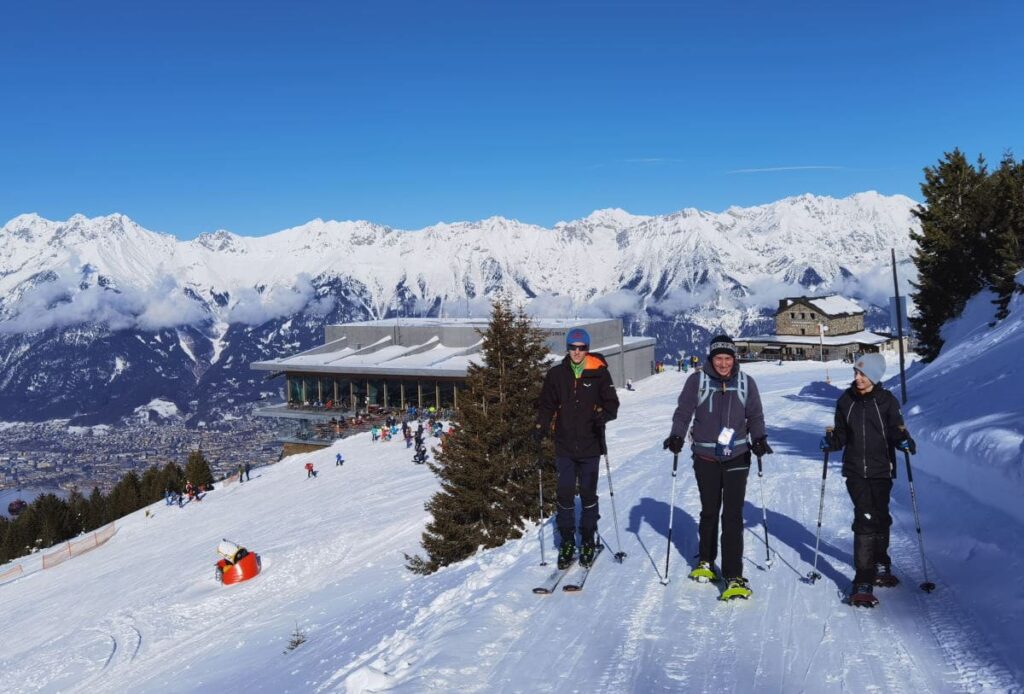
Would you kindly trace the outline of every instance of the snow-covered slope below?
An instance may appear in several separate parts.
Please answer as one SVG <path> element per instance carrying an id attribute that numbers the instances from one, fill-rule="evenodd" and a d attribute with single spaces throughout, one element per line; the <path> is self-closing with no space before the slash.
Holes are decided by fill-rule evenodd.
<path id="1" fill-rule="evenodd" d="M 145 692 L 476 691 L 556 692 L 739 691 L 888 692 L 1019 691 L 1024 685 L 1021 651 L 1024 598 L 1013 580 L 1001 581 L 998 601 L 978 588 L 977 576 L 1012 577 L 1024 571 L 1022 524 L 945 482 L 922 463 L 915 480 L 928 552 L 928 575 L 939 587 L 930 595 L 916 587 L 923 577 L 905 479 L 896 480 L 892 553 L 902 586 L 881 592 L 881 607 L 858 612 L 840 602 L 851 575 L 850 505 L 835 462 L 829 466 L 818 568 L 824 577 L 813 586 L 802 581 L 812 563 L 822 464 L 815 444 L 831 418 L 835 399 L 798 392 L 825 377 L 820 363 L 749 366 L 761 389 L 775 454 L 766 458 L 763 480 L 751 475 L 748 491 L 745 567 L 755 593 L 750 602 L 721 604 L 716 588 L 684 579 L 696 549 L 697 490 L 687 463 L 681 464 L 675 500 L 669 585 L 663 586 L 672 461 L 661 447 L 684 375 L 670 371 L 639 382 L 635 392 L 622 392 L 620 418 L 609 426 L 610 461 L 621 528 L 614 529 L 605 478 L 600 482 L 603 539 L 629 554 L 621 565 L 602 555 L 582 593 L 536 596 L 529 589 L 544 576 L 537 532 L 423 578 L 404 571 L 403 553 L 415 553 L 426 519 L 423 503 L 438 485 L 400 442 L 371 443 L 369 435 L 265 468 L 249 483 L 220 488 L 182 510 L 157 504 L 124 520 L 108 544 L 50 570 L 33 572 L 37 558 L 24 560 L 26 575 L 0 586 L 5 637 L 0 644 L 0 690 L 9 691 Z M 226 588 L 213 581 L 214 548 L 226 536 L 263 554 L 265 573 L 247 583 Z M 759 504 L 763 484 L 774 565 L 766 569 Z M 296 624 L 308 641 L 284 654 Z M 314 460 L 321 474 L 306 480 L 304 462 Z M 839 381 L 849 367 L 833 362 L 830 374 Z M 553 561 L 550 526 L 545 526 L 547 559 Z M 343 450 L 348 462 L 335 467 L 334 450 Z"/>

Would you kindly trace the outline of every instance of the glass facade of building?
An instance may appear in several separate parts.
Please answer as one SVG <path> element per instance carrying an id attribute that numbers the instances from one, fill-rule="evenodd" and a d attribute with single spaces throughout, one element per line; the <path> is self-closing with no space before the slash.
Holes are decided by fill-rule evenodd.
<path id="1" fill-rule="evenodd" d="M 460 392 L 466 387 L 462 379 L 425 379 L 393 378 L 377 376 L 357 377 L 346 375 L 333 375 L 288 373 L 286 377 L 286 391 L 288 403 L 292 408 L 315 407 L 328 407 L 333 410 L 365 412 L 367 408 L 392 410 L 407 409 L 411 406 L 422 408 L 434 407 L 440 410 L 457 409 Z"/>

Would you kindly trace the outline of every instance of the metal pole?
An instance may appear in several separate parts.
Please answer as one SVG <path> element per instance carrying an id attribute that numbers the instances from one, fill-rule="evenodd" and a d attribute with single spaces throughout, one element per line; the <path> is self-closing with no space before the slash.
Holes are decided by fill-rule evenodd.
<path id="1" fill-rule="evenodd" d="M 606 451 L 604 455 L 605 458 L 610 500 L 612 505 L 613 515 L 613 519 L 615 526 L 615 532 L 618 551 L 614 554 L 615 562 L 622 563 L 623 559 L 627 556 L 625 552 L 621 551 L 621 542 L 619 534 L 619 524 L 617 518 L 617 512 L 614 499 L 614 495 L 609 460 Z"/>
<path id="2" fill-rule="evenodd" d="M 924 582 L 920 584 L 920 588 L 926 592 L 932 592 L 936 588 L 935 584 L 928 580 L 927 568 L 923 545 L 923 539 L 917 504 L 915 491 L 912 478 L 912 474 L 909 451 L 904 451 L 908 480 L 914 515 L 920 555 L 924 577 Z"/>
<path id="3" fill-rule="evenodd" d="M 822 522 L 825 491 L 828 465 L 829 451 L 825 450 L 824 456 L 818 516 L 813 566 L 812 571 L 808 573 L 806 580 L 812 584 L 822 576 L 817 571 L 817 564 L 819 553 L 820 534 Z M 826 430 L 826 436 L 833 431 L 829 426 Z"/>
<path id="4" fill-rule="evenodd" d="M 674 508 L 674 502 L 676 486 L 678 459 L 678 453 L 673 453 L 672 481 L 670 501 L 670 508 L 665 569 L 664 577 L 661 581 L 662 585 L 668 585 L 669 581 L 669 563 L 671 552 L 671 541 L 673 524 Z"/>
<path id="5" fill-rule="evenodd" d="M 892 271 L 893 275 L 895 298 L 895 304 L 897 323 L 897 332 L 899 344 L 900 370 L 901 398 L 902 405 L 907 403 L 907 397 L 905 371 L 905 363 L 903 341 L 902 310 L 898 285 L 895 255 L 895 249 L 891 248 Z"/>
<path id="6" fill-rule="evenodd" d="M 767 568 L 770 568 L 772 564 L 769 548 L 769 536 L 767 522 L 767 512 L 765 502 L 762 463 L 762 456 L 757 455 L 758 477 L 760 481 L 760 491 L 765 539 L 766 560 L 765 563 Z"/>
<path id="7" fill-rule="evenodd" d="M 543 472 L 540 466 L 540 461 L 538 461 L 538 476 L 539 488 L 540 510 L 540 525 L 539 529 L 540 537 L 541 559 L 540 566 L 547 566 L 545 555 L 544 536 L 544 530 L 545 520 L 543 494 Z"/>

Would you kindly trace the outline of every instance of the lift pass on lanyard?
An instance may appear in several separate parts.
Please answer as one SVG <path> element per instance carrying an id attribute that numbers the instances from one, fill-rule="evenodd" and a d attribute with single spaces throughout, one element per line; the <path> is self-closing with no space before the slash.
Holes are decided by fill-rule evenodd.
<path id="1" fill-rule="evenodd" d="M 732 444 L 735 431 L 734 428 L 724 427 L 719 434 L 717 441 L 716 452 L 719 456 L 728 457 L 732 454 Z"/>

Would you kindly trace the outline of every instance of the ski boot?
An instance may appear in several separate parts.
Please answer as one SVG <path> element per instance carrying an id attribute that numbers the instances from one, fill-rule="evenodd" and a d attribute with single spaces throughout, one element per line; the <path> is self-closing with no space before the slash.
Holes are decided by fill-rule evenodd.
<path id="1" fill-rule="evenodd" d="M 593 563 L 596 557 L 596 548 L 593 544 L 585 543 L 580 547 L 579 556 L 579 562 L 582 567 L 589 568 Z"/>
<path id="2" fill-rule="evenodd" d="M 558 569 L 563 570 L 568 568 L 573 562 L 575 554 L 575 544 L 570 540 L 564 540 L 561 546 L 558 554 L 557 565 Z"/>
<path id="3" fill-rule="evenodd" d="M 855 607 L 875 607 L 879 602 L 877 598 L 873 595 L 873 585 L 870 583 L 858 583 L 853 586 L 851 594 L 849 598 L 849 604 Z"/>
<path id="4" fill-rule="evenodd" d="M 700 561 L 696 567 L 689 573 L 688 577 L 695 582 L 701 583 L 718 582 L 720 578 L 712 567 L 710 562 L 704 561 Z"/>
<path id="5" fill-rule="evenodd" d="M 890 565 L 880 563 L 876 565 L 876 572 L 874 581 L 874 585 L 880 587 L 896 587 L 899 583 L 899 579 L 892 573 Z"/>
<path id="6" fill-rule="evenodd" d="M 726 589 L 719 598 L 719 600 L 726 601 L 738 598 L 747 599 L 753 594 L 746 579 L 742 577 L 729 578 Z"/>

